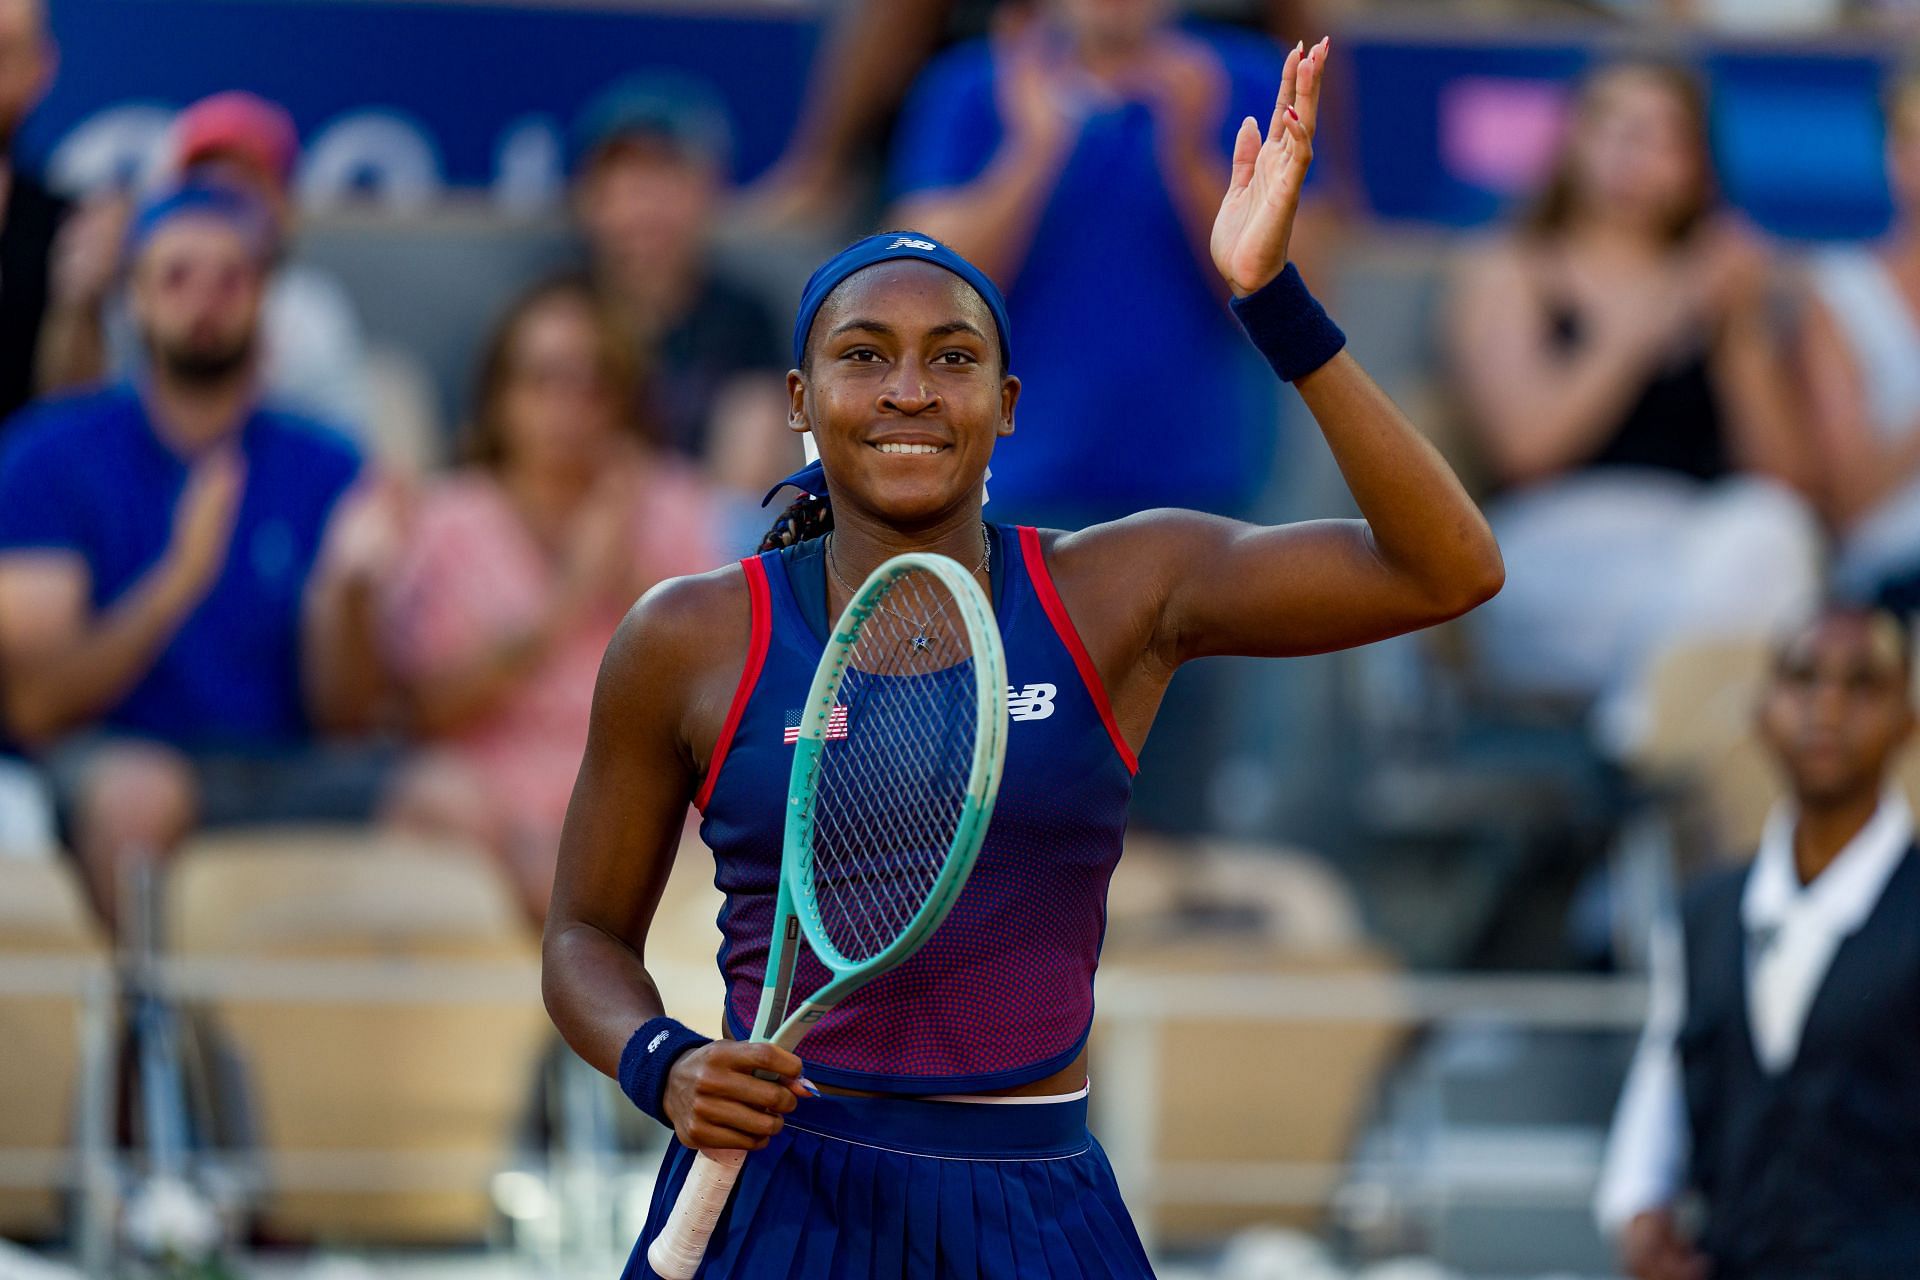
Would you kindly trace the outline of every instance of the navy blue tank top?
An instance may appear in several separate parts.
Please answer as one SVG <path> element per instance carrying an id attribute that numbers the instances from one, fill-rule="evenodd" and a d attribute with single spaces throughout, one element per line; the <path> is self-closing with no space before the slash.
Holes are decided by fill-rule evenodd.
<path id="1" fill-rule="evenodd" d="M 1072 1062 L 1085 1042 L 1093 1016 L 1093 979 L 1104 931 L 1106 890 L 1121 849 L 1135 759 L 1118 731 L 1102 685 L 1053 585 L 1034 529 L 989 525 L 994 603 L 1010 679 L 1008 744 L 1002 786 L 978 863 L 946 922 L 911 959 L 853 995 L 809 1033 L 801 1051 L 811 1079 L 840 1087 L 899 1093 L 972 1092 L 1008 1088 L 1045 1078 Z M 828 630 L 823 544 L 818 539 L 742 561 L 753 605 L 749 656 L 696 803 L 704 816 L 700 834 L 716 856 L 716 886 L 725 893 L 719 962 L 728 987 L 726 1018 L 730 1035 L 747 1037 L 757 1010 L 775 913 L 792 738 Z M 826 974 L 803 948 L 797 991 L 816 989 Z"/>

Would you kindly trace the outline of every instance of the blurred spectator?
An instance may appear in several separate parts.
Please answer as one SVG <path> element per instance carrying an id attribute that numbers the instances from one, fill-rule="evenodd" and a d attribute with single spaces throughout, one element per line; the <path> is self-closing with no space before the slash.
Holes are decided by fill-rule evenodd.
<path id="1" fill-rule="evenodd" d="M 638 341 L 641 417 L 666 447 L 706 464 L 715 482 L 753 506 L 770 483 L 799 463 L 799 447 L 786 427 L 785 346 L 773 315 L 761 298 L 720 274 L 711 260 L 711 239 L 729 167 L 730 131 L 724 108 L 710 89 L 693 80 L 661 74 L 624 80 L 604 93 L 584 110 L 574 136 L 574 210 L 589 251 L 591 276 L 612 300 Z M 764 525 L 755 505 L 749 524 Z M 764 529 L 754 528 L 744 552 Z"/>
<path id="2" fill-rule="evenodd" d="M 312 418 L 364 440 L 369 429 L 371 394 L 361 325 L 345 289 L 331 275 L 311 265 L 284 261 L 296 230 L 296 214 L 290 188 L 299 148 L 295 125 L 282 107 L 245 92 L 229 91 L 200 100 L 183 110 L 174 125 L 173 170 L 187 180 L 230 184 L 251 194 L 271 211 L 276 229 L 275 265 L 265 302 L 260 372 L 269 405 Z M 138 330 L 124 310 L 110 305 L 118 264 L 107 243 L 76 230 L 73 251 L 63 255 L 64 271 L 56 277 L 56 301 L 68 335 L 59 354 L 42 363 L 43 385 L 50 390 L 84 385 L 108 375 L 131 377 L 145 357 Z"/>
<path id="3" fill-rule="evenodd" d="M 1232 135 L 1244 115 L 1270 116 L 1283 65 L 1278 50 L 1263 40 L 1226 30 L 1176 28 L 1171 0 L 1051 0 L 1032 21 L 1005 24 L 993 40 L 959 47 L 932 65 L 916 87 L 899 130 L 894 179 L 902 198 L 893 221 L 945 239 L 1003 283 L 1027 368 L 1047 371 L 1022 389 L 1017 434 L 995 453 L 992 498 L 999 515 L 1072 529 L 1153 506 L 1180 505 L 1227 514 L 1245 513 L 1266 484 L 1278 400 L 1230 319 L 1205 248 L 1225 185 Z M 1192 424 L 1203 424 L 1207 447 L 1191 448 Z M 1110 287 L 1118 263 L 1125 263 L 1126 290 Z"/>
<path id="4" fill-rule="evenodd" d="M 836 214 L 855 192 L 855 161 L 940 43 L 941 36 L 957 25 L 983 31 L 992 0 L 858 0 L 839 6 L 821 52 L 816 56 L 802 113 L 783 155 L 746 195 L 754 218 L 776 226 L 797 220 L 816 220 Z M 1286 43 L 1323 34 L 1314 19 L 1314 0 L 1246 0 L 1236 8 L 1257 10 L 1275 36 Z"/>
<path id="5" fill-rule="evenodd" d="M 1887 178 L 1899 215 L 1889 240 L 1876 248 L 1836 248 L 1817 254 L 1810 269 L 1813 297 L 1802 326 L 1803 365 L 1824 469 L 1827 515 L 1841 537 L 1835 584 L 1852 597 L 1867 598 L 1899 581 L 1920 575 L 1920 224 L 1920 76 L 1901 79 L 1887 99 Z"/>
<path id="6" fill-rule="evenodd" d="M 1781 650 L 1760 707 L 1759 729 L 1791 792 L 1770 820 L 1752 865 L 1713 875 L 1688 894 L 1678 933 L 1657 938 L 1655 984 L 1648 1029 L 1621 1098 L 1596 1207 L 1603 1229 L 1618 1237 L 1626 1269 L 1635 1277 L 1887 1277 L 1920 1275 L 1920 1023 L 1912 1007 L 1920 985 L 1920 855 L 1914 851 L 1914 818 L 1892 775 L 1896 756 L 1913 733 L 1912 666 L 1908 636 L 1890 615 L 1835 610 L 1802 629 Z M 1686 1232 L 1675 1209 L 1689 1188 L 1705 1201 L 1702 1229 Z"/>
<path id="7" fill-rule="evenodd" d="M 383 504 L 342 502 L 362 468 L 353 447 L 319 427 L 259 408 L 254 373 L 263 298 L 275 240 L 269 211 L 231 187 L 185 186 L 162 191 L 137 214 L 128 241 L 132 311 L 150 357 L 142 381 L 28 409 L 0 452 L 0 661 L 6 718 L 18 739 L 52 749 L 47 762 L 101 909 L 113 919 L 124 866 L 165 853 L 196 823 L 345 816 L 369 808 L 375 780 L 364 757 L 324 755 L 311 745 L 311 725 L 352 729 L 366 723 L 376 696 L 371 667 L 353 653 L 346 613 L 365 608 Z"/>
<path id="8" fill-rule="evenodd" d="M 1750 236 L 1716 217 L 1702 92 L 1688 72 L 1657 64 L 1626 63 L 1602 69 L 1584 85 L 1560 156 L 1545 191 L 1518 229 L 1463 262 L 1445 334 L 1467 408 L 1500 487 L 1488 511 L 1508 563 L 1507 589 L 1477 615 L 1479 657 L 1490 681 L 1528 694 L 1602 695 L 1601 737 L 1616 750 L 1631 746 L 1643 730 L 1639 686 L 1648 664 L 1663 648 L 1691 635 L 1762 632 L 1809 608 L 1819 587 L 1820 545 L 1816 523 L 1794 489 L 1809 472 L 1767 306 L 1770 262 Z"/>
<path id="9" fill-rule="evenodd" d="M 14 163 L 12 145 L 18 127 L 50 85 L 57 57 L 46 28 L 43 0 L 0 0 L 0 421 L 12 415 L 33 396 L 36 360 L 47 307 L 49 274 L 55 236 L 67 212 L 67 205 Z"/>
<path id="10" fill-rule="evenodd" d="M 378 621 L 380 650 L 395 676 L 417 736 L 431 745 L 406 771 L 389 805 L 390 817 L 403 825 L 472 837 L 497 855 L 534 919 L 545 918 L 560 828 L 586 741 L 592 692 L 601 658 L 626 608 L 657 580 L 714 568 L 723 558 L 714 544 L 715 507 L 692 467 L 642 438 L 632 414 L 637 373 L 630 334 L 586 281 L 565 279 L 536 287 L 511 306 L 488 345 L 480 370 L 468 468 L 429 487 L 413 512 L 408 540 L 383 591 Z"/>

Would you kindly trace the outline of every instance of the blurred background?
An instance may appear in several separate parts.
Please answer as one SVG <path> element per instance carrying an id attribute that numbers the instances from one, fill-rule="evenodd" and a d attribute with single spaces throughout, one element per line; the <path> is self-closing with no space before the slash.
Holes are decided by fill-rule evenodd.
<path id="1" fill-rule="evenodd" d="M 1831 594 L 1907 609 L 1920 594 L 1920 154 L 1919 3 L 1897 0 L 0 0 L 0 707 L 0 1276 L 612 1276 L 639 1230 L 664 1136 L 558 1042 L 538 1002 L 538 929 L 598 658 L 624 605 L 653 582 L 751 553 L 772 518 L 760 494 L 801 460 L 785 422 L 786 333 L 802 281 L 823 255 L 869 229 L 912 226 L 949 239 L 1007 287 L 1024 394 L 1018 432 L 996 454 L 990 519 L 1074 527 L 1159 504 L 1280 522 L 1352 511 L 1314 424 L 1237 336 L 1195 236 L 1196 203 L 1242 114 L 1266 116 L 1286 48 L 1331 32 L 1333 68 L 1295 257 L 1360 356 L 1482 497 L 1509 563 L 1503 596 L 1460 624 L 1344 655 L 1184 670 L 1144 754 L 1129 850 L 1113 885 L 1094 1040 L 1094 1121 L 1164 1275 L 1239 1280 L 1616 1275 L 1591 1207 L 1610 1118 L 1645 1015 L 1649 938 L 1692 878 L 1750 855 L 1779 787 L 1749 727 L 1772 636 Z M 180 504 L 211 515 L 167 523 L 182 476 L 102 441 L 139 415 L 277 424 L 314 452 L 239 480 L 193 469 Z M 648 954 L 673 1013 L 712 1032 L 720 1002 L 710 858 L 691 824 Z M 109 679 L 80 640 L 82 601 L 129 625 L 160 545 L 221 585 L 191 619 L 156 623 Z M 194 241 L 172 217 L 180 201 L 221 210 L 233 243 Z M 235 352 L 261 371 L 237 391 L 218 376 Z"/>

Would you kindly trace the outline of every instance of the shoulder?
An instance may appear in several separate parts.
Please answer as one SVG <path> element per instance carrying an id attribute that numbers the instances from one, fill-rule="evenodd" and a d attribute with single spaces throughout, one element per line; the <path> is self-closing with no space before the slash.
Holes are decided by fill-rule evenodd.
<path id="1" fill-rule="evenodd" d="M 947 116 L 970 115 L 992 104 L 997 65 L 989 41 L 983 37 L 959 43 L 933 58 L 915 80 L 909 98 L 909 109 L 913 114 Z"/>
<path id="2" fill-rule="evenodd" d="M 745 569 L 737 562 L 707 572 L 668 578 L 654 585 L 627 611 L 607 651 L 601 674 L 603 684 L 613 683 L 696 680 L 723 666 L 737 667 L 732 649 L 743 648 L 751 628 L 751 596 Z"/>
<path id="3" fill-rule="evenodd" d="M 929 61 L 921 74 L 919 83 L 925 87 L 946 90 L 970 88 L 976 89 L 989 85 L 995 77 L 995 63 L 990 40 L 977 37 L 957 43 Z"/>
<path id="4" fill-rule="evenodd" d="M 1173 561 L 1228 536 L 1238 526 L 1236 521 L 1194 510 L 1158 507 L 1077 531 L 1039 530 L 1040 547 L 1055 572 L 1138 573 L 1164 561 Z"/>
<path id="5" fill-rule="evenodd" d="M 1538 248 L 1521 236 L 1508 232 L 1481 235 L 1468 239 L 1453 251 L 1448 262 L 1448 269 L 1455 284 L 1461 286 L 1491 283 L 1505 287 L 1526 285 L 1537 271 L 1540 257 Z"/>
<path id="6" fill-rule="evenodd" d="M 343 433 L 314 419 L 277 409 L 262 409 L 258 415 L 257 426 L 262 438 L 275 450 L 317 470 L 317 476 L 330 479 L 343 474 L 350 477 L 358 472 L 363 460 L 359 448 Z"/>
<path id="7" fill-rule="evenodd" d="M 18 411 L 7 423 L 0 458 L 61 458 L 92 454 L 108 441 L 125 434 L 138 419 L 138 400 L 129 387 L 110 386 L 54 395 L 37 401 Z"/>
<path id="8" fill-rule="evenodd" d="M 320 268 L 295 261 L 275 270 L 269 289 L 269 306 L 306 316 L 317 314 L 351 316 L 353 309 L 349 296 L 343 285 L 331 274 Z"/>

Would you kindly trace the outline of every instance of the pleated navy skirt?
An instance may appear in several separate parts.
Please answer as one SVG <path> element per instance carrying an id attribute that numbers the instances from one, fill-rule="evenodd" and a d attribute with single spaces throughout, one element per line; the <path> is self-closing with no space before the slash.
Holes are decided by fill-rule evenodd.
<path id="1" fill-rule="evenodd" d="M 749 1155 L 710 1243 L 698 1280 L 1149 1280 L 1153 1274 L 1103 1151 L 1086 1128 L 1087 1101 L 1009 1105 L 829 1097 L 802 1100 L 767 1149 Z M 656 1280 L 644 1251 L 663 1226 L 695 1156 L 676 1141 L 670 1146 L 641 1237 L 622 1280 Z"/>

